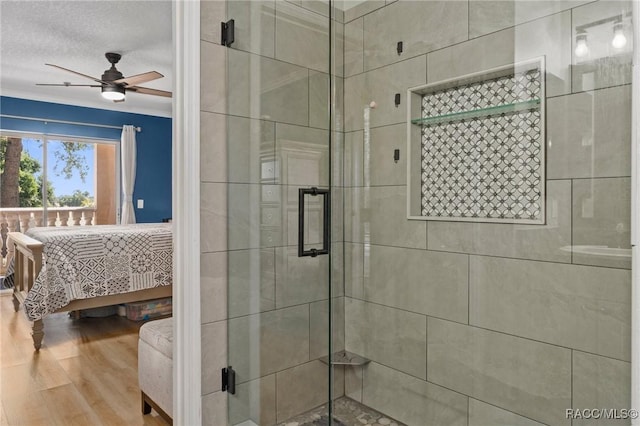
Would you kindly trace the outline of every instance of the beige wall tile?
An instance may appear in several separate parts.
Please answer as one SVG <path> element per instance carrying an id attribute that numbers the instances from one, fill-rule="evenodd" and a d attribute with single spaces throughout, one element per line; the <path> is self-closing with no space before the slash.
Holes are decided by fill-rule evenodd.
<path id="1" fill-rule="evenodd" d="M 363 263 L 365 260 L 365 249 L 368 253 L 369 247 L 365 248 L 364 244 L 351 243 L 345 242 L 345 277 L 344 290 L 346 296 L 362 299 L 364 296 L 364 268 Z M 366 257 L 367 263 L 370 259 L 369 256 Z"/>
<path id="2" fill-rule="evenodd" d="M 233 49 L 227 49 L 229 67 L 234 71 L 228 75 L 228 89 L 227 94 L 221 97 L 228 99 L 228 113 L 233 115 L 307 126 L 309 121 L 308 100 L 309 87 L 308 82 L 308 69 L 287 63 Z M 207 76 L 206 81 L 211 77 Z"/>
<path id="3" fill-rule="evenodd" d="M 309 71 L 309 126 L 316 128 L 329 129 L 329 111 L 328 107 L 329 103 L 329 74 L 315 71 Z"/>
<path id="4" fill-rule="evenodd" d="M 272 374 L 252 381 L 237 385 L 236 395 L 228 394 L 229 416 L 232 425 L 238 425 L 245 421 L 250 420 L 259 425 L 272 425 L 276 423 L 276 375 Z"/>
<path id="5" fill-rule="evenodd" d="M 573 180 L 573 263 L 626 268 L 631 268 L 630 235 L 631 180 L 627 178 L 605 178 L 601 179 Z"/>
<path id="6" fill-rule="evenodd" d="M 201 384 L 202 394 L 207 394 L 213 392 L 221 391 L 220 371 L 227 366 L 227 321 L 219 321 L 212 323 L 204 324 L 201 328 L 201 352 L 202 380 Z"/>
<path id="7" fill-rule="evenodd" d="M 630 358 L 630 271 L 551 263 L 472 256 L 470 266 L 470 324 L 489 329 L 626 360 Z"/>
<path id="8" fill-rule="evenodd" d="M 568 0 L 558 1 L 537 0 L 533 1 L 511 0 L 499 0 L 495 1 L 491 0 L 471 0 L 469 4 L 469 37 L 473 38 L 504 29 L 549 15 L 573 8 L 582 4 L 590 2 L 589 0 L 577 1 L 572 1 Z"/>
<path id="9" fill-rule="evenodd" d="M 543 424 L 502 409 L 471 398 L 469 400 L 469 426 L 543 426 Z"/>
<path id="10" fill-rule="evenodd" d="M 227 250 L 227 188 L 226 184 L 220 183 L 202 183 L 200 187 L 201 206 L 200 219 L 201 239 L 200 237 L 201 252 L 206 253 L 206 252 L 221 251 Z"/>
<path id="11" fill-rule="evenodd" d="M 364 70 L 369 70 L 438 49 L 467 40 L 468 36 L 467 25 L 468 3 L 460 1 L 451 2 L 443 1 L 400 1 L 364 16 Z M 399 55 L 396 50 L 398 41 L 403 41 L 403 52 Z"/>
<path id="12" fill-rule="evenodd" d="M 350 398 L 357 401 L 362 403 L 363 383 L 363 372 L 364 367 L 354 366 L 345 366 L 345 395 Z"/>
<path id="13" fill-rule="evenodd" d="M 571 421 L 565 417 L 565 409 L 571 405 L 571 350 L 563 348 L 429 317 L 428 322 L 428 345 L 427 364 L 428 380 L 439 385 L 504 408 L 542 423 L 558 425 L 570 425 Z"/>
<path id="14" fill-rule="evenodd" d="M 428 221 L 428 249 L 433 250 L 448 251 L 495 256 L 510 257 L 571 263 L 571 181 L 547 181 L 547 225 L 514 225 L 508 224 Z"/>
<path id="15" fill-rule="evenodd" d="M 329 1 L 327 0 L 301 0 L 301 5 L 306 8 L 317 12 L 325 16 L 329 16 L 329 9 L 328 5 Z M 332 18 L 339 23 L 344 23 L 344 12 L 341 7 L 334 3 L 334 7 L 331 13 Z"/>
<path id="16" fill-rule="evenodd" d="M 219 391 L 202 396 L 202 422 L 203 426 L 228 426 L 227 405 L 227 393 Z"/>
<path id="17" fill-rule="evenodd" d="M 282 184 L 289 185 L 314 186 L 329 186 L 329 131 L 305 127 L 276 123 L 276 147 Z"/>
<path id="18" fill-rule="evenodd" d="M 226 226 L 228 237 L 228 246 L 230 250 L 277 246 L 281 244 L 283 230 L 280 213 L 281 193 L 282 187 L 277 185 L 237 184 L 228 184 L 226 188 L 228 199 L 228 220 Z"/>
<path id="19" fill-rule="evenodd" d="M 309 126 L 314 128 L 329 129 L 329 113 L 328 109 L 329 101 L 329 75 L 321 72 L 310 70 L 309 73 Z M 342 131 L 344 125 L 343 121 L 344 99 L 344 78 L 333 75 L 332 84 L 332 103 L 333 113 L 331 126 L 334 131 Z M 333 134 L 334 140 L 341 135 L 340 134 Z"/>
<path id="20" fill-rule="evenodd" d="M 264 249 L 240 250 L 227 252 L 228 266 L 228 304 L 229 318 L 237 317 L 275 309 L 275 249 Z"/>
<path id="21" fill-rule="evenodd" d="M 345 349 L 345 308 L 344 297 L 337 297 L 332 299 L 331 313 L 329 306 L 329 300 L 314 302 L 309 305 L 310 313 L 310 359 L 316 359 L 328 355 L 328 343 L 330 338 L 332 341 L 332 350 L 334 353 Z M 331 315 L 332 323 L 332 331 L 329 335 L 329 315 Z"/>
<path id="22" fill-rule="evenodd" d="M 350 0 L 345 0 L 344 3 L 345 8 L 344 19 L 347 23 L 351 21 L 375 10 L 385 6 L 385 0 L 369 0 L 361 2 L 360 1 L 356 1 L 350 4 Z"/>
<path id="23" fill-rule="evenodd" d="M 363 131 L 358 131 L 354 132 L 345 133 L 344 160 L 344 187 L 363 186 L 364 155 L 363 140 Z"/>
<path id="24" fill-rule="evenodd" d="M 369 241 L 373 244 L 418 248 L 426 249 L 427 240 L 427 222 L 407 219 L 406 200 L 406 186 L 382 186 L 367 188 L 344 188 L 348 198 L 345 203 L 348 223 L 345 223 L 346 236 L 350 241 L 357 242 Z"/>
<path id="25" fill-rule="evenodd" d="M 278 247 L 276 251 L 276 307 L 278 308 L 321 300 L 328 298 L 328 291 L 329 265 L 328 256 L 308 257 L 298 257 L 297 247 Z"/>
<path id="26" fill-rule="evenodd" d="M 215 253 L 205 253 L 201 255 L 201 264 L 200 284 L 201 288 L 200 301 L 201 323 L 204 324 L 227 319 L 227 285 L 228 281 L 227 268 L 227 252 L 217 252 Z"/>
<path id="27" fill-rule="evenodd" d="M 259 183 L 266 182 L 279 183 L 279 176 L 275 175 L 276 171 L 273 161 L 276 154 L 275 137 L 275 126 L 273 122 L 249 119 L 241 117 L 226 116 L 226 124 L 228 141 L 226 149 L 226 155 L 222 160 L 226 162 L 228 182 L 239 183 Z M 211 168 L 216 165 L 207 165 L 206 168 Z"/>
<path id="28" fill-rule="evenodd" d="M 581 352 L 574 351 L 573 356 L 573 409 L 601 408 L 608 409 L 628 409 L 631 405 L 631 367 L 630 363 L 615 360 Z M 602 419 L 573 419 L 573 425 L 631 425 L 630 420 Z"/>
<path id="29" fill-rule="evenodd" d="M 364 43 L 363 18 L 359 18 L 344 25 L 344 75 L 347 77 L 364 72 Z"/>
<path id="30" fill-rule="evenodd" d="M 512 28 L 507 29 L 430 53 L 427 58 L 428 70 L 428 82 L 431 83 L 486 70 L 492 68 L 542 56 L 546 56 L 546 96 L 555 96 L 571 92 L 570 85 L 571 13 L 567 11 Z"/>
<path id="31" fill-rule="evenodd" d="M 612 177 L 630 176 L 631 170 L 630 152 L 631 148 L 631 85 L 580 93 L 549 99 L 547 103 L 547 175 L 548 179 L 573 178 Z"/>
<path id="32" fill-rule="evenodd" d="M 232 46 L 236 49 L 262 55 L 268 57 L 273 58 L 275 54 L 275 1 L 255 0 L 234 0 L 232 1 L 226 1 L 229 17 L 235 19 L 235 40 Z"/>
<path id="33" fill-rule="evenodd" d="M 364 269 L 364 299 L 373 302 L 410 311 L 466 323 L 468 319 L 468 259 L 465 255 L 371 245 L 369 253 L 365 252 Z"/>
<path id="34" fill-rule="evenodd" d="M 369 152 L 368 161 L 364 165 L 365 170 L 369 168 L 370 186 L 401 185 L 407 185 L 407 180 L 406 176 L 407 172 L 406 131 L 406 123 L 396 125 L 380 127 L 371 129 L 371 136 L 369 146 L 365 145 L 364 148 L 365 153 Z M 394 149 L 400 150 L 400 157 L 399 161 L 395 162 L 394 157 Z"/>
<path id="35" fill-rule="evenodd" d="M 318 71 L 329 72 L 329 20 L 323 16 L 287 2 L 278 1 L 276 5 L 276 58 L 283 61 L 303 66 Z"/>
<path id="36" fill-rule="evenodd" d="M 227 182 L 227 115 L 201 112 L 200 117 L 200 179 L 204 182 Z"/>
<path id="37" fill-rule="evenodd" d="M 200 60 L 201 64 L 200 101 L 202 111 L 214 112 L 224 114 L 227 112 L 227 86 L 219 82 L 227 81 L 227 48 L 217 44 L 204 41 L 201 44 Z"/>
<path id="38" fill-rule="evenodd" d="M 227 11 L 226 2 L 217 0 L 204 0 L 200 2 L 200 25 L 201 39 L 210 42 L 220 44 L 221 40 L 220 26 L 220 22 L 226 22 L 226 9 Z"/>
<path id="39" fill-rule="evenodd" d="M 328 381 L 329 367 L 325 364 L 319 361 L 313 361 L 308 363 L 277 373 L 277 421 L 282 422 L 296 415 L 316 407 L 328 401 Z"/>
<path id="40" fill-rule="evenodd" d="M 403 123 L 406 119 L 406 89 L 426 83 L 426 56 L 420 56 L 354 76 L 345 79 L 345 131 L 351 131 L 363 129 L 363 109 L 373 101 L 377 102 L 377 107 L 371 111 L 370 120 L 372 128 L 391 124 Z M 396 93 L 401 93 L 401 104 L 396 108 L 394 98 Z"/>
<path id="41" fill-rule="evenodd" d="M 341 187 L 331 187 L 331 230 L 331 243 L 340 243 L 343 241 L 344 215 L 344 189 Z M 343 249 L 341 244 L 337 246 L 331 245 Z M 343 265 L 340 265 L 340 272 Z"/>
<path id="42" fill-rule="evenodd" d="M 335 242 L 331 244 L 331 254 L 332 258 L 331 265 L 331 275 L 332 297 L 344 297 L 344 248 L 342 242 Z"/>
<path id="43" fill-rule="evenodd" d="M 433 426 L 467 426 L 467 397 L 460 394 L 373 362 L 364 367 L 363 403 L 380 411 L 408 425 Z"/>
<path id="44" fill-rule="evenodd" d="M 309 308 L 307 304 L 233 319 L 229 320 L 229 343 L 228 364 L 233 366 L 236 371 L 236 377 L 237 383 L 242 383 L 309 361 Z"/>
<path id="45" fill-rule="evenodd" d="M 426 316 L 380 305 L 348 298 L 345 304 L 345 341 L 347 350 L 426 381 Z"/>

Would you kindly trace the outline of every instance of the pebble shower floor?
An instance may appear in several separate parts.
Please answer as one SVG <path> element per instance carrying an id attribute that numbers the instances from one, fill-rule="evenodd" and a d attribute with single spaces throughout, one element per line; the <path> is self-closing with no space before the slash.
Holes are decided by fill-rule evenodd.
<path id="1" fill-rule="evenodd" d="M 333 414 L 334 418 L 333 425 L 338 426 L 362 426 L 366 425 L 375 426 L 406 426 L 406 425 L 380 413 L 347 397 L 343 397 L 334 401 L 333 408 Z M 302 414 L 277 425 L 279 426 L 329 426 L 328 411 L 327 404 Z"/>

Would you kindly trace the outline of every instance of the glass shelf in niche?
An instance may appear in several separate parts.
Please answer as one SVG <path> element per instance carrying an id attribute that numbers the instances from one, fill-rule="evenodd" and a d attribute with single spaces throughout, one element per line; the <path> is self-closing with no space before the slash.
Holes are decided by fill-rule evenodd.
<path id="1" fill-rule="evenodd" d="M 506 113 L 512 113 L 529 110 L 537 109 L 540 105 L 540 99 L 534 99 L 530 100 L 501 105 L 478 109 L 465 111 L 415 119 L 411 120 L 412 123 L 418 125 L 426 125 L 437 124 L 445 122 L 450 122 L 473 118 L 494 116 Z"/>

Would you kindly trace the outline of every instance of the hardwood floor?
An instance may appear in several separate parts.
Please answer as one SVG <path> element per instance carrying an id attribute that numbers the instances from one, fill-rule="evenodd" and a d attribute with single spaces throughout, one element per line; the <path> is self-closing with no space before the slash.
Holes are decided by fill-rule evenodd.
<path id="1" fill-rule="evenodd" d="M 0 297 L 0 425 L 167 425 L 154 411 L 144 417 L 141 413 L 137 371 L 137 351 L 138 331 L 142 323 L 115 316 L 104 318 L 88 318 L 73 320 L 65 313 L 50 315 L 45 320 L 45 335 L 43 345 L 38 354 L 34 351 L 30 331 L 30 325 L 22 310 L 15 312 L 10 297 Z"/>

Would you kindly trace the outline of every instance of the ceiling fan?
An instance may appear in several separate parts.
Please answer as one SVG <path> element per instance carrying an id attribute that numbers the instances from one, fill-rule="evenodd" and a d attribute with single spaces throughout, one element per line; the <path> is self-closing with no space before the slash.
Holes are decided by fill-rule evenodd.
<path id="1" fill-rule="evenodd" d="M 115 64 L 117 64 L 122 57 L 119 53 L 108 52 L 104 55 L 111 64 L 111 68 L 106 70 L 100 79 L 84 74 L 53 64 L 44 64 L 59 69 L 90 79 L 99 84 L 73 84 L 66 82 L 59 84 L 35 84 L 42 86 L 86 87 L 100 87 L 103 98 L 117 102 L 124 102 L 125 98 L 125 92 L 130 92 L 167 97 L 172 97 L 172 93 L 167 91 L 138 86 L 136 86 L 165 76 L 155 71 L 148 72 L 128 77 L 124 77 L 122 73 L 116 69 Z"/>

